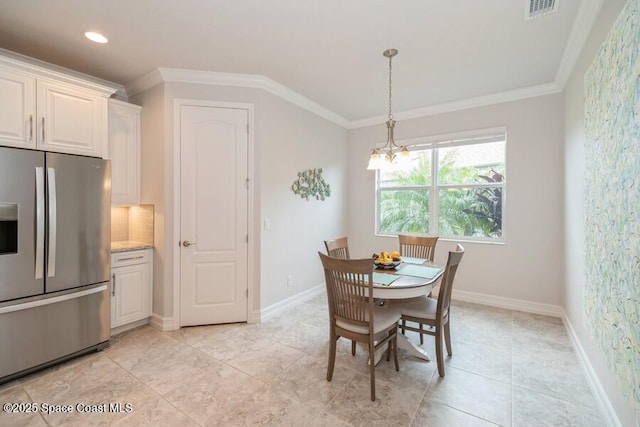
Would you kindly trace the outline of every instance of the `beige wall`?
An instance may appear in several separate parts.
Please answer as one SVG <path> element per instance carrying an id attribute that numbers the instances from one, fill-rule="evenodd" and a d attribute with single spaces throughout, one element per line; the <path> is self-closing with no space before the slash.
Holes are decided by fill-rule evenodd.
<path id="1" fill-rule="evenodd" d="M 155 281 L 154 312 L 163 317 L 173 317 L 173 259 L 177 243 L 173 241 L 174 221 L 173 163 L 174 159 L 173 113 L 174 99 L 184 99 L 250 103 L 254 105 L 254 220 L 250 246 L 253 250 L 255 281 L 250 284 L 254 292 L 254 312 L 323 283 L 323 278 L 317 251 L 323 249 L 323 240 L 346 233 L 346 190 L 345 186 L 347 165 L 346 144 L 346 130 L 280 98 L 258 89 L 182 83 L 166 83 L 133 98 L 132 101 L 143 105 L 143 160 L 148 155 L 152 156 L 156 169 L 143 169 L 143 203 L 155 203 L 157 255 L 161 258 L 161 267 L 154 268 Z M 299 171 L 320 167 L 324 169 L 325 179 L 331 186 L 333 195 L 323 202 L 314 200 L 306 201 L 293 194 L 290 188 Z M 264 230 L 263 224 L 266 217 L 271 221 L 271 230 Z M 293 275 L 293 286 L 287 287 L 287 275 Z M 155 129 L 145 136 L 145 126 Z"/>
<path id="2" fill-rule="evenodd" d="M 507 156 L 505 228 L 506 244 L 463 243 L 467 251 L 456 280 L 456 290 L 465 291 L 557 306 L 561 304 L 563 280 L 562 137 L 562 97 L 558 94 L 409 120 L 398 120 L 395 140 L 432 136 L 470 130 L 505 126 L 507 130 Z M 385 124 L 350 130 L 349 139 L 349 234 L 353 256 L 369 256 L 373 251 L 392 250 L 397 247 L 397 238 L 374 236 L 375 172 L 366 170 L 370 150 L 376 142 L 384 142 L 386 137 Z M 455 247 L 455 242 L 439 241 L 436 251 L 436 262 L 445 263 L 447 252 Z"/>
<path id="3" fill-rule="evenodd" d="M 347 134 L 346 130 L 268 93 L 262 92 L 260 114 L 257 125 L 261 136 L 259 144 L 260 160 L 260 216 L 262 225 L 265 218 L 271 219 L 271 230 L 266 232 L 262 226 L 260 250 L 261 255 L 260 272 L 262 308 L 267 307 L 301 291 L 325 283 L 317 251 L 325 251 L 323 240 L 347 234 Z M 331 187 L 331 196 L 324 201 L 312 200 L 307 201 L 292 192 L 291 187 L 299 172 L 322 167 L 324 179 Z M 287 275 L 293 275 L 293 287 L 287 288 Z"/>
<path id="4" fill-rule="evenodd" d="M 130 102 L 143 106 L 141 113 L 141 203 L 154 205 L 154 222 L 153 305 L 153 313 L 163 316 L 167 313 L 172 313 L 171 300 L 166 300 L 166 278 L 171 276 L 171 259 L 167 259 L 167 245 L 172 248 L 171 244 L 166 241 L 167 225 L 165 219 L 166 201 L 165 186 L 167 169 L 166 141 L 166 112 L 164 99 L 165 95 L 164 86 L 158 85 L 144 92 L 131 97 Z"/>
<path id="5" fill-rule="evenodd" d="M 624 4 L 623 0 L 606 0 L 564 91 L 565 138 L 565 217 L 566 273 L 563 300 L 567 317 L 614 408 L 623 426 L 634 426 L 634 417 L 633 410 L 620 391 L 614 378 L 606 366 L 600 349 L 591 338 L 591 334 L 584 326 L 584 210 L 584 171 L 589 165 L 585 164 L 584 147 L 584 74 Z"/>

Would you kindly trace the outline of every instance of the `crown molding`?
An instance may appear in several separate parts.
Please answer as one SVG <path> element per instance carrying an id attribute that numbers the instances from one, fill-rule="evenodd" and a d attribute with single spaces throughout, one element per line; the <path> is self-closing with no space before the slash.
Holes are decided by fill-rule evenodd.
<path id="1" fill-rule="evenodd" d="M 547 95 L 561 92 L 561 89 L 554 83 L 547 83 L 503 92 L 446 103 L 395 113 L 394 114 L 396 120 L 405 120 L 423 117 L 468 109 L 525 99 L 534 97 Z M 378 124 L 386 122 L 388 116 L 378 116 L 349 122 L 347 129 L 354 129 Z"/>
<path id="2" fill-rule="evenodd" d="M 259 75 L 225 73 L 167 68 L 159 68 L 126 85 L 125 89 L 129 97 L 164 82 L 177 82 L 253 88 L 261 89 L 280 97 L 296 105 L 347 129 L 354 129 L 383 123 L 387 120 L 387 116 L 378 116 L 352 121 L 346 119 L 277 82 L 265 76 Z M 394 114 L 396 120 L 406 120 L 491 105 L 558 93 L 563 90 L 553 82 L 463 100 L 446 103 L 400 112 Z"/>
<path id="3" fill-rule="evenodd" d="M 151 88 L 163 82 L 163 79 L 159 69 L 156 69 L 148 73 L 131 82 L 127 83 L 124 87 L 128 97 L 132 96 L 136 94 Z"/>
<path id="4" fill-rule="evenodd" d="M 122 94 L 125 88 L 121 85 L 47 62 L 20 54 L 6 49 L 0 48 L 0 62 L 11 65 L 13 67 L 29 73 L 52 78 L 102 93 L 110 96 L 115 93 Z"/>
<path id="5" fill-rule="evenodd" d="M 147 74 L 125 86 L 129 96 L 145 90 L 164 82 L 175 82 L 240 87 L 261 89 L 292 103 L 342 127 L 347 128 L 349 121 L 339 115 L 279 83 L 263 75 L 227 73 L 169 68 L 159 68 Z"/>
<path id="6" fill-rule="evenodd" d="M 573 26 L 559 67 L 555 79 L 555 84 L 562 90 L 566 84 L 573 70 L 590 32 L 605 0 L 583 0 L 580 4 L 577 16 Z"/>

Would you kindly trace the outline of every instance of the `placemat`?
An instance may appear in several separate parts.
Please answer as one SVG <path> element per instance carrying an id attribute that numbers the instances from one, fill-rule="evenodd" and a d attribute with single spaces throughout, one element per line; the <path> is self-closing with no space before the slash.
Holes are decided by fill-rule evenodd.
<path id="1" fill-rule="evenodd" d="M 399 278 L 398 277 L 398 276 L 390 274 L 379 273 L 373 272 L 373 275 L 372 279 L 374 283 L 388 286 L 389 285 Z"/>
<path id="2" fill-rule="evenodd" d="M 398 274 L 430 279 L 436 277 L 442 270 L 442 268 L 432 267 L 420 265 L 410 264 L 406 264 L 399 270 Z"/>
<path id="3" fill-rule="evenodd" d="M 415 264 L 423 264 L 423 263 L 428 260 L 422 258 L 406 257 L 402 257 L 402 261 L 406 263 Z"/>

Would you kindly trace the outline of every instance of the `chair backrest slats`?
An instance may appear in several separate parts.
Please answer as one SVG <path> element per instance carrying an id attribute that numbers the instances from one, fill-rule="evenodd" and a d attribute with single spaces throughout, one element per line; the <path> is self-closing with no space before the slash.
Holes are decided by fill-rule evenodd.
<path id="1" fill-rule="evenodd" d="M 464 254 L 464 248 L 462 245 L 458 244 L 455 251 L 450 251 L 449 254 L 447 263 L 441 281 L 440 289 L 437 302 L 436 317 L 441 318 L 443 314 L 447 313 L 449 309 L 454 279 L 459 265 Z"/>
<path id="2" fill-rule="evenodd" d="M 350 259 L 348 244 L 348 237 L 341 237 L 333 240 L 326 240 L 324 241 L 327 252 L 328 255 L 335 258 Z"/>
<path id="3" fill-rule="evenodd" d="M 405 256 L 426 259 L 430 261 L 434 261 L 435 247 L 439 237 L 435 236 L 431 237 L 425 236 L 415 236 L 398 234 L 399 246 L 399 251 L 401 256 Z"/>
<path id="4" fill-rule="evenodd" d="M 373 271 L 373 264 L 371 259 L 343 259 L 328 256 L 318 252 L 323 265 L 329 306 L 329 312 L 332 323 L 337 319 L 367 326 L 372 330 L 372 326 L 369 322 L 373 315 L 373 298 L 369 298 L 373 291 L 372 275 Z"/>

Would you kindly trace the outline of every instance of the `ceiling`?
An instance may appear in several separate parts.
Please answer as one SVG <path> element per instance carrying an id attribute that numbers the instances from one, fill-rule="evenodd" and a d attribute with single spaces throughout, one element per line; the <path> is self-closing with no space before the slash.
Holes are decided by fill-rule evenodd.
<path id="1" fill-rule="evenodd" d="M 557 13 L 525 21 L 525 0 L 200 0 L 0 0 L 0 47 L 117 83 L 125 85 L 160 67 L 264 75 L 333 112 L 350 122 L 386 115 L 388 106 L 388 63 L 381 53 L 389 47 L 400 50 L 393 62 L 393 111 L 403 112 L 553 83 L 575 49 L 573 33 L 579 32 L 581 4 L 592 0 L 559 0 Z M 83 33 L 90 30 L 101 32 L 110 39 L 107 45 L 97 45 L 84 38 Z"/>

